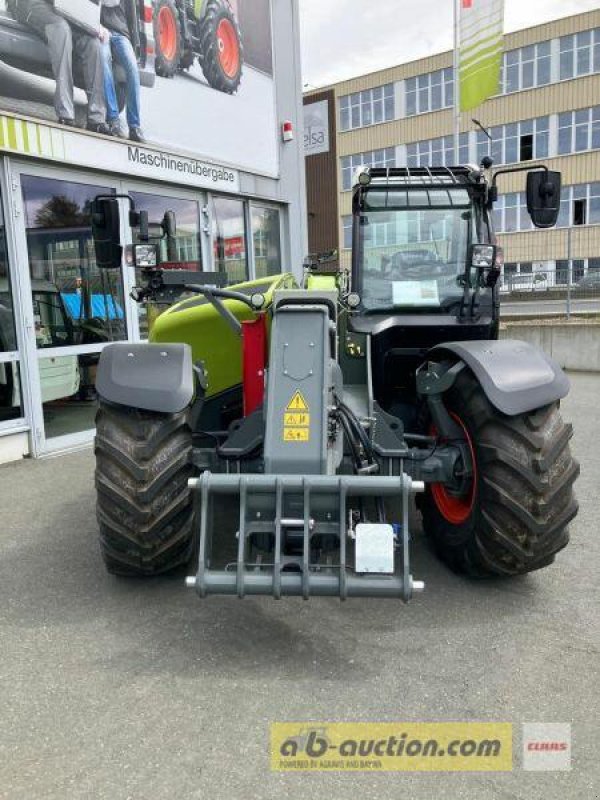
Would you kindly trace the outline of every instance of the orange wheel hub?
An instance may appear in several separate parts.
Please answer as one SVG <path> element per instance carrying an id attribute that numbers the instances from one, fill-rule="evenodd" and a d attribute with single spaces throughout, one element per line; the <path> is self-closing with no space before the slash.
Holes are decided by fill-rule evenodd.
<path id="1" fill-rule="evenodd" d="M 177 22 L 174 17 L 171 9 L 163 6 L 160 10 L 158 16 L 158 24 L 159 44 L 161 52 L 166 60 L 173 61 L 177 52 Z"/>
<path id="2" fill-rule="evenodd" d="M 224 73 L 229 78 L 235 78 L 239 70 L 240 64 L 240 51 L 237 33 L 235 27 L 231 21 L 227 19 L 220 20 L 217 30 L 217 36 L 219 56 L 219 60 Z"/>
<path id="3" fill-rule="evenodd" d="M 435 483 L 431 485 L 432 496 L 440 514 L 452 525 L 460 525 L 467 521 L 471 514 L 475 505 L 477 481 L 477 474 L 475 453 L 471 437 L 466 427 L 460 418 L 456 414 L 451 413 L 452 418 L 459 425 L 463 432 L 470 451 L 473 467 L 473 477 L 467 490 L 464 494 L 458 495 L 451 493 L 444 483 Z M 432 432 L 434 436 L 437 432 L 434 428 Z"/>

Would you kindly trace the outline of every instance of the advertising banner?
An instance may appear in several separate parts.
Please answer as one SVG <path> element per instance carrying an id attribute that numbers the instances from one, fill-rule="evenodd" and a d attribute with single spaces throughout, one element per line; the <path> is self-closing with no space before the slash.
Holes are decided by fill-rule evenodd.
<path id="1" fill-rule="evenodd" d="M 460 19 L 460 111 L 469 111 L 499 92 L 503 44 L 504 10 L 504 0 L 461 0 Z"/>
<path id="2" fill-rule="evenodd" d="M 198 183 L 198 173 L 207 163 L 273 176 L 278 174 L 278 129 L 275 102 L 270 0 L 59 0 L 0 0 L 0 112 L 41 122 L 60 122 L 64 127 L 65 161 L 78 163 L 76 148 L 72 134 L 82 127 L 106 137 L 109 147 L 97 149 L 95 167 L 114 169 L 116 159 L 134 174 L 162 173 L 163 180 L 180 171 L 185 182 Z M 175 154 L 182 155 L 181 167 L 168 159 Z M 199 168 L 187 163 L 186 158 L 201 163 Z M 119 158 L 114 145 L 122 147 Z"/>

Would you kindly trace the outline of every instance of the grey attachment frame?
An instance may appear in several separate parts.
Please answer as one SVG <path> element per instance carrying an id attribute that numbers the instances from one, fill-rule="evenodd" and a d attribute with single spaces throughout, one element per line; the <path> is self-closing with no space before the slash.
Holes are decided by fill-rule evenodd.
<path id="1" fill-rule="evenodd" d="M 147 344 L 115 343 L 104 348 L 99 361 L 96 382 L 97 392 L 103 400 L 126 407 L 165 413 L 179 413 L 189 406 L 193 399 L 195 390 L 193 361 L 191 348 L 184 344 Z"/>
<path id="2" fill-rule="evenodd" d="M 428 359 L 447 358 L 449 354 L 459 358 L 471 369 L 492 405 L 507 416 L 515 416 L 544 407 L 562 399 L 570 392 L 570 381 L 556 362 L 542 351 L 526 342 L 515 340 L 497 340 L 493 341 L 470 341 L 445 343 L 434 348 L 428 353 Z"/>
<path id="3" fill-rule="evenodd" d="M 413 593 L 424 589 L 424 582 L 414 580 L 410 572 L 409 535 L 409 498 L 413 494 L 424 490 L 424 484 L 413 480 L 405 474 L 393 477 L 388 476 L 250 475 L 214 474 L 207 471 L 198 478 L 189 480 L 189 487 L 198 494 L 200 527 L 197 575 L 187 578 L 186 585 L 203 597 L 215 594 L 236 595 L 241 599 L 248 595 L 270 595 L 277 599 L 286 596 L 298 596 L 307 600 L 312 596 L 338 596 L 342 601 L 354 597 L 379 597 L 398 598 L 407 603 Z M 402 498 L 403 533 L 399 542 L 402 560 L 402 574 L 386 575 L 357 574 L 349 570 L 347 545 L 348 497 L 371 497 L 376 495 Z M 209 506 L 212 495 L 239 495 L 240 508 L 237 559 L 232 569 L 213 570 L 210 566 L 213 531 L 209 530 Z M 249 499 L 253 495 L 270 496 L 274 513 L 270 524 L 274 533 L 274 556 L 268 572 L 247 567 L 245 557 L 247 541 L 252 532 L 248 512 Z M 339 515 L 337 523 L 327 524 L 328 529 L 335 526 L 339 541 L 339 565 L 310 565 L 310 541 L 322 525 L 311 520 L 311 505 L 316 496 Z M 286 572 L 283 548 L 284 532 L 287 527 L 303 530 L 302 551 L 297 572 Z M 285 499 L 291 495 L 303 502 L 303 517 L 296 519 L 284 519 Z"/>

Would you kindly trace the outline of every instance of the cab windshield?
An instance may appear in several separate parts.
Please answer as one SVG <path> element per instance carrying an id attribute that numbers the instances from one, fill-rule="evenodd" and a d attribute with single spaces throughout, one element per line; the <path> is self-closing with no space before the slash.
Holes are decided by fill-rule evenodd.
<path id="1" fill-rule="evenodd" d="M 425 308 L 431 310 L 447 308 L 461 299 L 464 292 L 464 278 L 469 244 L 476 241 L 472 207 L 467 191 L 463 189 L 443 190 L 413 190 L 406 191 L 372 190 L 364 194 L 360 218 L 360 239 L 359 258 L 360 292 L 365 310 L 376 310 L 393 307 Z"/>

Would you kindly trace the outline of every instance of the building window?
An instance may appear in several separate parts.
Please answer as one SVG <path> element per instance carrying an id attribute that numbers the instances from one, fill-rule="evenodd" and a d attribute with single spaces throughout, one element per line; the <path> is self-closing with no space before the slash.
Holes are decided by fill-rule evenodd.
<path id="1" fill-rule="evenodd" d="M 532 230 L 533 225 L 527 209 L 526 195 L 523 191 L 518 193 L 511 193 L 500 196 L 494 206 L 494 227 L 497 233 L 509 233 Z"/>
<path id="2" fill-rule="evenodd" d="M 340 97 L 340 131 L 346 131 L 357 128 L 365 127 L 393 120 L 395 116 L 395 102 L 394 83 Z"/>
<path id="3" fill-rule="evenodd" d="M 593 107 L 559 114 L 559 142 L 558 146 L 559 154 L 566 154 L 586 151 L 592 149 L 600 149 L 600 106 Z"/>
<path id="4" fill-rule="evenodd" d="M 510 51 L 504 54 L 502 73 L 502 89 L 505 94 L 512 93 L 549 84 L 551 80 L 551 41 L 547 41 Z"/>
<path id="5" fill-rule="evenodd" d="M 414 143 L 407 145 L 407 167 L 418 167 L 451 166 L 455 165 L 454 136 L 446 136 L 435 139 Z M 469 133 L 461 133 L 459 141 L 459 164 L 469 164 Z"/>
<path id="6" fill-rule="evenodd" d="M 549 136 L 550 120 L 549 115 L 532 120 L 527 120 L 494 127 L 490 131 L 492 138 L 491 142 L 483 131 L 477 131 L 477 156 L 479 164 L 484 156 L 491 155 L 496 165 L 516 163 L 520 162 L 547 158 L 549 154 Z"/>
<path id="7" fill-rule="evenodd" d="M 406 80 L 406 115 L 410 116 L 438 110 L 452 106 L 454 101 L 454 80 L 452 67 L 410 78 Z"/>
<path id="8" fill-rule="evenodd" d="M 279 274 L 282 268 L 280 224 L 280 211 L 275 208 L 253 205 L 251 209 L 251 218 L 255 265 L 255 277 L 258 279 Z"/>
<path id="9" fill-rule="evenodd" d="M 216 272 L 225 273 L 228 285 L 240 283 L 248 280 L 248 259 L 245 218 L 245 209 L 243 201 L 231 198 L 219 197 L 212 197 L 212 225 L 214 260 Z"/>
<path id="10" fill-rule="evenodd" d="M 560 37 L 560 79 L 563 80 L 581 76 L 600 71 L 600 27 L 593 30 L 583 31 L 576 34 Z"/>
<path id="11" fill-rule="evenodd" d="M 352 189 L 353 179 L 356 170 L 364 166 L 383 167 L 392 167 L 396 166 L 396 152 L 394 147 L 374 151 L 346 156 L 341 158 L 342 186 L 342 191 L 348 191 Z"/>
<path id="12" fill-rule="evenodd" d="M 574 201 L 573 206 L 573 215 L 572 224 L 575 226 L 581 226 L 586 224 L 587 214 L 587 202 L 586 198 L 582 198 Z"/>
<path id="13" fill-rule="evenodd" d="M 352 230 L 353 220 L 352 215 L 342 216 L 343 232 L 343 247 L 346 249 L 351 249 L 352 245 Z"/>

